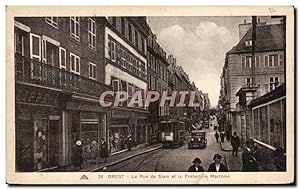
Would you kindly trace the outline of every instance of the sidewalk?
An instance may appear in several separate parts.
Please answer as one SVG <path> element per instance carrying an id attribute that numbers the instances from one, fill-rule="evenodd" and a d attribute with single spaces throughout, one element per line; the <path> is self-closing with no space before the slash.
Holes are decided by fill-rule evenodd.
<path id="1" fill-rule="evenodd" d="M 236 171 L 241 171 L 242 169 L 242 162 L 241 158 L 242 150 L 243 149 L 239 148 L 238 157 L 233 157 L 232 154 L 232 148 L 231 143 L 226 140 L 225 139 L 224 143 L 220 143 L 222 151 L 224 151 L 226 152 L 226 156 L 225 161 L 227 165 L 229 171 L 233 172 Z"/>
<path id="2" fill-rule="evenodd" d="M 231 143 L 226 140 L 224 140 L 224 143 L 220 142 L 221 148 L 223 151 L 230 151 L 231 153 L 232 149 Z M 240 149 L 239 147 L 239 152 L 242 151 L 241 147 Z"/>
<path id="3" fill-rule="evenodd" d="M 143 154 L 160 149 L 161 147 L 162 149 L 162 144 L 158 143 L 160 144 L 149 145 L 151 146 L 147 146 L 140 148 L 134 147 L 133 146 L 131 151 L 126 151 L 116 154 L 112 155 L 108 158 L 106 163 L 103 163 L 102 159 L 100 158 L 97 159 L 97 164 L 92 164 L 88 161 L 84 162 L 83 167 L 81 170 L 77 169 L 77 170 L 72 166 L 60 167 L 50 171 L 51 172 L 70 172 L 74 171 L 79 172 L 85 172 L 90 171 L 88 172 L 93 172 L 101 170 L 105 167 L 111 166 L 124 161 Z"/>

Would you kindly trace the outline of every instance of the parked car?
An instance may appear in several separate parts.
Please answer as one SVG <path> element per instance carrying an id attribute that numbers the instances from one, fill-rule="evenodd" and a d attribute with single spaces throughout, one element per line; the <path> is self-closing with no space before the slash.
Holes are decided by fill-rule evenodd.
<path id="1" fill-rule="evenodd" d="M 193 130 L 192 132 L 191 130 L 191 135 L 188 145 L 188 149 L 197 148 L 203 149 L 206 148 L 207 142 L 206 136 L 206 132 L 203 130 Z"/>

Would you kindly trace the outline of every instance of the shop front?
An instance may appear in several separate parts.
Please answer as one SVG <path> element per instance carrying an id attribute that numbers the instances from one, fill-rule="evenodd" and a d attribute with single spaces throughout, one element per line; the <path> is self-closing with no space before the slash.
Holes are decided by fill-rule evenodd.
<path id="1" fill-rule="evenodd" d="M 131 132 L 130 123 L 131 125 L 130 118 L 130 113 L 124 110 L 114 109 L 111 113 L 112 115 L 111 119 L 111 123 L 109 131 L 109 145 L 111 154 L 126 150 L 128 147 L 128 143 L 127 139 L 129 135 Z"/>
<path id="2" fill-rule="evenodd" d="M 62 125 L 61 123 L 62 119 L 61 110 L 58 105 L 59 103 L 60 92 L 50 90 L 36 87 L 16 84 L 16 110 L 15 115 L 16 123 L 15 121 L 16 141 L 16 171 L 20 172 L 33 171 L 38 171 L 43 169 L 56 167 L 60 165 L 62 160 L 62 156 L 60 153 L 62 150 Z"/>
<path id="3" fill-rule="evenodd" d="M 107 141 L 106 127 L 107 123 L 106 120 L 107 115 L 103 108 L 95 103 L 85 101 L 73 100 L 68 103 L 67 107 L 67 111 L 70 118 L 69 124 L 71 129 L 70 134 L 71 141 L 69 145 L 69 149 L 72 150 L 77 140 L 82 140 L 83 157 L 83 161 L 90 160 L 92 155 L 91 149 L 91 145 L 95 143 L 99 144 L 100 140 L 103 139 Z M 72 154 L 72 152 L 69 153 Z"/>

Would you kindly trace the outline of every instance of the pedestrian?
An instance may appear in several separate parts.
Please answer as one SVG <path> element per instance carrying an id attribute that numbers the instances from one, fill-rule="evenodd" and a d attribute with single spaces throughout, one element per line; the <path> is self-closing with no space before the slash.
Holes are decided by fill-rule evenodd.
<path id="1" fill-rule="evenodd" d="M 82 142 L 79 140 L 77 140 L 74 147 L 73 148 L 72 160 L 72 164 L 75 168 L 75 170 L 78 166 L 80 170 L 82 167 L 82 160 L 83 162 L 82 155 Z"/>
<path id="2" fill-rule="evenodd" d="M 221 138 L 221 142 L 224 143 L 225 133 L 225 131 L 221 131 L 220 136 Z"/>
<path id="3" fill-rule="evenodd" d="M 103 138 L 102 137 L 100 144 L 100 156 L 103 160 L 104 158 L 104 163 L 106 163 L 107 159 L 109 156 L 107 146 L 107 144 Z"/>
<path id="4" fill-rule="evenodd" d="M 131 135 L 129 134 L 127 138 L 128 151 L 131 151 L 132 139 Z"/>
<path id="5" fill-rule="evenodd" d="M 188 172 L 204 172 L 204 170 L 202 166 L 201 165 L 200 166 L 201 162 L 200 158 L 196 157 L 193 162 L 193 165 L 188 168 Z"/>
<path id="6" fill-rule="evenodd" d="M 213 158 L 214 162 L 210 164 L 207 172 L 228 172 L 228 171 L 227 167 L 223 164 L 221 163 L 222 157 L 221 155 L 217 154 L 215 154 Z"/>
<path id="7" fill-rule="evenodd" d="M 93 140 L 91 143 L 90 150 L 91 148 L 91 164 L 97 164 L 98 149 L 98 145 L 97 141 Z"/>
<path id="8" fill-rule="evenodd" d="M 215 136 L 217 144 L 219 141 L 219 134 L 216 130 Z"/>
<path id="9" fill-rule="evenodd" d="M 258 149 L 256 145 L 255 144 L 253 139 L 250 139 L 246 141 L 246 147 L 243 152 L 242 155 L 243 171 L 258 171 L 260 170 L 259 161 L 259 154 L 260 154 Z"/>
<path id="10" fill-rule="evenodd" d="M 238 157 L 238 149 L 240 145 L 240 141 L 239 137 L 238 137 L 236 132 L 234 132 L 233 136 L 231 138 L 232 152 L 232 156 Z"/>
<path id="11" fill-rule="evenodd" d="M 227 130 L 226 133 L 226 139 L 229 143 L 231 139 L 231 134 L 230 130 Z"/>

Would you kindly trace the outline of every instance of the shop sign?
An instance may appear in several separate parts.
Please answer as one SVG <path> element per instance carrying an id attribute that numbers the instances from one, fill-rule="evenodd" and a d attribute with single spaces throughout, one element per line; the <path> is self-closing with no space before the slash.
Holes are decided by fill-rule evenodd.
<path id="1" fill-rule="evenodd" d="M 84 111 L 95 112 L 103 112 L 104 110 L 101 106 L 95 103 L 96 104 L 87 104 L 89 103 L 71 101 L 71 102 L 68 103 L 67 108 L 67 109 L 76 110 Z"/>
<path id="2" fill-rule="evenodd" d="M 59 92 L 46 89 L 41 89 L 43 88 L 25 86 L 21 85 L 17 85 L 16 88 L 16 99 L 15 99 L 17 103 L 27 103 L 36 104 L 49 105 L 53 105 L 57 104 L 57 100 L 59 93 Z"/>

